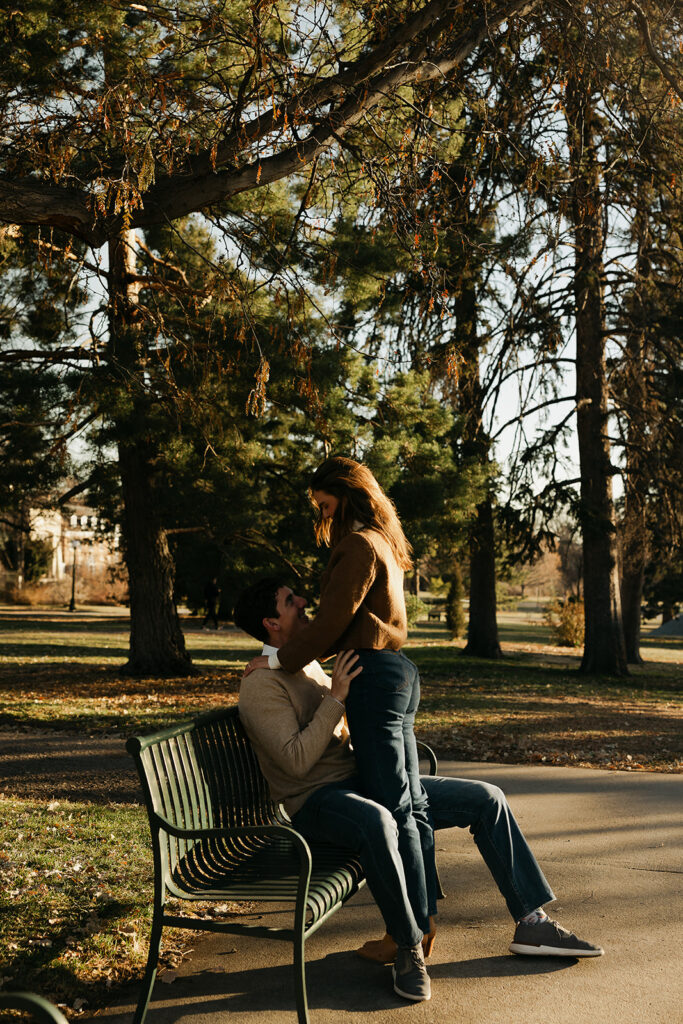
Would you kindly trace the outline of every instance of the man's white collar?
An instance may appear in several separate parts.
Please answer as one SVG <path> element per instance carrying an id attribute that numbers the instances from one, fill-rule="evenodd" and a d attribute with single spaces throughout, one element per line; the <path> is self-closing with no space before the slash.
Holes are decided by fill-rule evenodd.
<path id="1" fill-rule="evenodd" d="M 262 656 L 269 657 L 278 653 L 278 648 L 266 643 L 263 645 L 262 652 Z M 318 662 L 314 659 L 308 666 L 304 666 L 304 668 L 315 666 L 320 667 Z M 277 663 L 271 662 L 269 666 L 271 668 L 279 668 L 279 659 Z"/>

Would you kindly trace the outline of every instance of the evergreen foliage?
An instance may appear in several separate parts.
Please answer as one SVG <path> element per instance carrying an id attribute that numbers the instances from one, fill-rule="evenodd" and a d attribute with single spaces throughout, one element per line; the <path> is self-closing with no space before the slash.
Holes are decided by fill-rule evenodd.
<path id="1" fill-rule="evenodd" d="M 645 2 L 618 9 L 606 2 L 548 7 L 534 2 L 404 3 L 372 10 L 355 0 L 313 6 L 305 19 L 291 3 L 107 4 L 31 0 L 0 14 L 0 122 L 4 131 L 0 183 L 0 240 L 0 359 L 4 373 L 0 429 L 0 507 L 12 544 L 27 536 L 26 505 L 49 494 L 70 469 L 67 439 L 88 424 L 89 460 L 78 481 L 113 521 L 122 520 L 133 593 L 132 669 L 189 669 L 173 604 L 173 555 L 178 566 L 174 595 L 197 603 L 206 577 L 219 571 L 225 600 L 250 574 L 280 567 L 310 589 L 325 554 L 313 548 L 305 485 L 313 464 L 332 450 L 367 460 L 396 503 L 417 558 L 445 572 L 468 541 L 471 562 L 469 651 L 490 656 L 499 653 L 495 615 L 496 554 L 529 562 L 549 541 L 567 507 L 581 520 L 588 561 L 586 668 L 620 672 L 614 536 L 621 532 L 622 592 L 640 621 L 641 595 L 676 573 L 681 551 L 680 211 L 681 100 L 680 11 Z M 580 479 L 568 479 L 563 445 L 577 415 L 581 445 Z M 495 442 L 506 431 L 514 433 L 512 466 L 495 464 Z M 615 469 L 623 474 L 625 498 L 617 519 L 610 491 Z M 511 385 L 519 393 L 519 410 L 495 418 Z M 648 556 L 659 563 L 645 580 Z M 639 657 L 633 628 L 630 661 Z"/>

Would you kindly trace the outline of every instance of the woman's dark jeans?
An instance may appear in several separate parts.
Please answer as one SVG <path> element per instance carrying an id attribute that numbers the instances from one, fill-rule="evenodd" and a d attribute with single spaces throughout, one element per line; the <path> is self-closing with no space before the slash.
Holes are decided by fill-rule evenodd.
<path id="1" fill-rule="evenodd" d="M 389 810 L 396 823 L 398 831 L 398 847 L 404 871 L 408 896 L 415 920 L 424 933 L 428 933 L 430 908 L 435 908 L 436 880 L 434 861 L 434 839 L 426 795 L 420 781 L 418 756 L 414 733 L 414 723 L 420 697 L 420 682 L 417 667 L 400 652 L 367 650 L 358 650 L 359 663 L 364 670 L 352 681 L 346 703 L 347 717 L 362 793 Z"/>
<path id="2" fill-rule="evenodd" d="M 292 819 L 296 828 L 310 840 L 344 846 L 358 856 L 363 867 L 368 885 L 382 914 L 387 931 L 400 946 L 415 946 L 422 940 L 423 930 L 416 922 L 408 897 L 405 874 L 398 846 L 398 831 L 396 821 L 387 809 L 362 794 L 360 781 L 356 776 L 316 789 Z"/>

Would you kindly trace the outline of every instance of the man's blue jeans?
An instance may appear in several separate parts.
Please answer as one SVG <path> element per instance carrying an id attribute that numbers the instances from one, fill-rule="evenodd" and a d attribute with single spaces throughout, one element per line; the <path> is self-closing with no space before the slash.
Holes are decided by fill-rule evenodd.
<path id="1" fill-rule="evenodd" d="M 398 847 L 414 921 L 421 935 L 429 931 L 429 906 L 436 887 L 436 874 L 434 866 L 434 840 L 425 793 L 420 783 L 418 754 L 414 733 L 414 723 L 420 697 L 420 682 L 417 667 L 399 651 L 357 650 L 358 662 L 363 671 L 352 682 L 346 702 L 347 719 L 362 793 L 390 812 L 397 826 Z"/>
<path id="2" fill-rule="evenodd" d="M 358 856 L 364 868 L 369 887 L 384 919 L 387 930 L 400 946 L 416 945 L 421 939 L 423 931 L 416 922 L 408 895 L 404 870 L 399 850 L 397 825 L 392 815 L 383 807 L 361 794 L 359 777 L 354 777 L 322 787 L 314 792 L 293 818 L 294 826 L 310 839 L 346 846 Z M 514 920 L 555 898 L 528 845 L 501 790 L 485 782 L 435 777 L 422 777 L 421 782 L 428 799 L 430 813 L 436 829 L 454 827 L 469 828 Z"/>

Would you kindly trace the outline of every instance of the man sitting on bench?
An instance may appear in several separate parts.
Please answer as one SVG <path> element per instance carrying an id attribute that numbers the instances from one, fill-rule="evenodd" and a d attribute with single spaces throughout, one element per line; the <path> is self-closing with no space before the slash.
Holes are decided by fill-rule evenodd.
<path id="1" fill-rule="evenodd" d="M 239 712 L 275 801 L 282 801 L 295 827 L 307 838 L 347 847 L 359 857 L 369 886 L 387 927 L 384 939 L 367 942 L 358 952 L 364 957 L 384 963 L 393 962 L 398 950 L 392 936 L 417 930 L 408 897 L 393 818 L 388 810 L 363 796 L 355 774 L 355 765 L 344 718 L 344 701 L 354 672 L 351 657 L 340 653 L 331 680 L 316 661 L 291 676 L 283 670 L 258 669 L 242 679 L 239 698 Z M 602 949 L 576 937 L 548 917 L 541 906 L 555 898 L 528 845 L 500 788 L 484 782 L 438 777 L 422 777 L 435 829 L 468 826 L 517 926 L 509 950 L 517 954 L 572 957 L 602 956 Z M 234 622 L 246 632 L 263 642 L 265 655 L 285 644 L 306 622 L 305 599 L 296 595 L 282 580 L 273 578 L 256 583 L 241 594 L 234 611 Z M 412 992 L 395 972 L 394 990 L 404 997 L 416 1001 L 429 998 L 429 978 Z M 425 955 L 430 955 L 435 928 L 422 942 Z M 436 913 L 436 893 L 430 893 L 430 913 Z"/>

